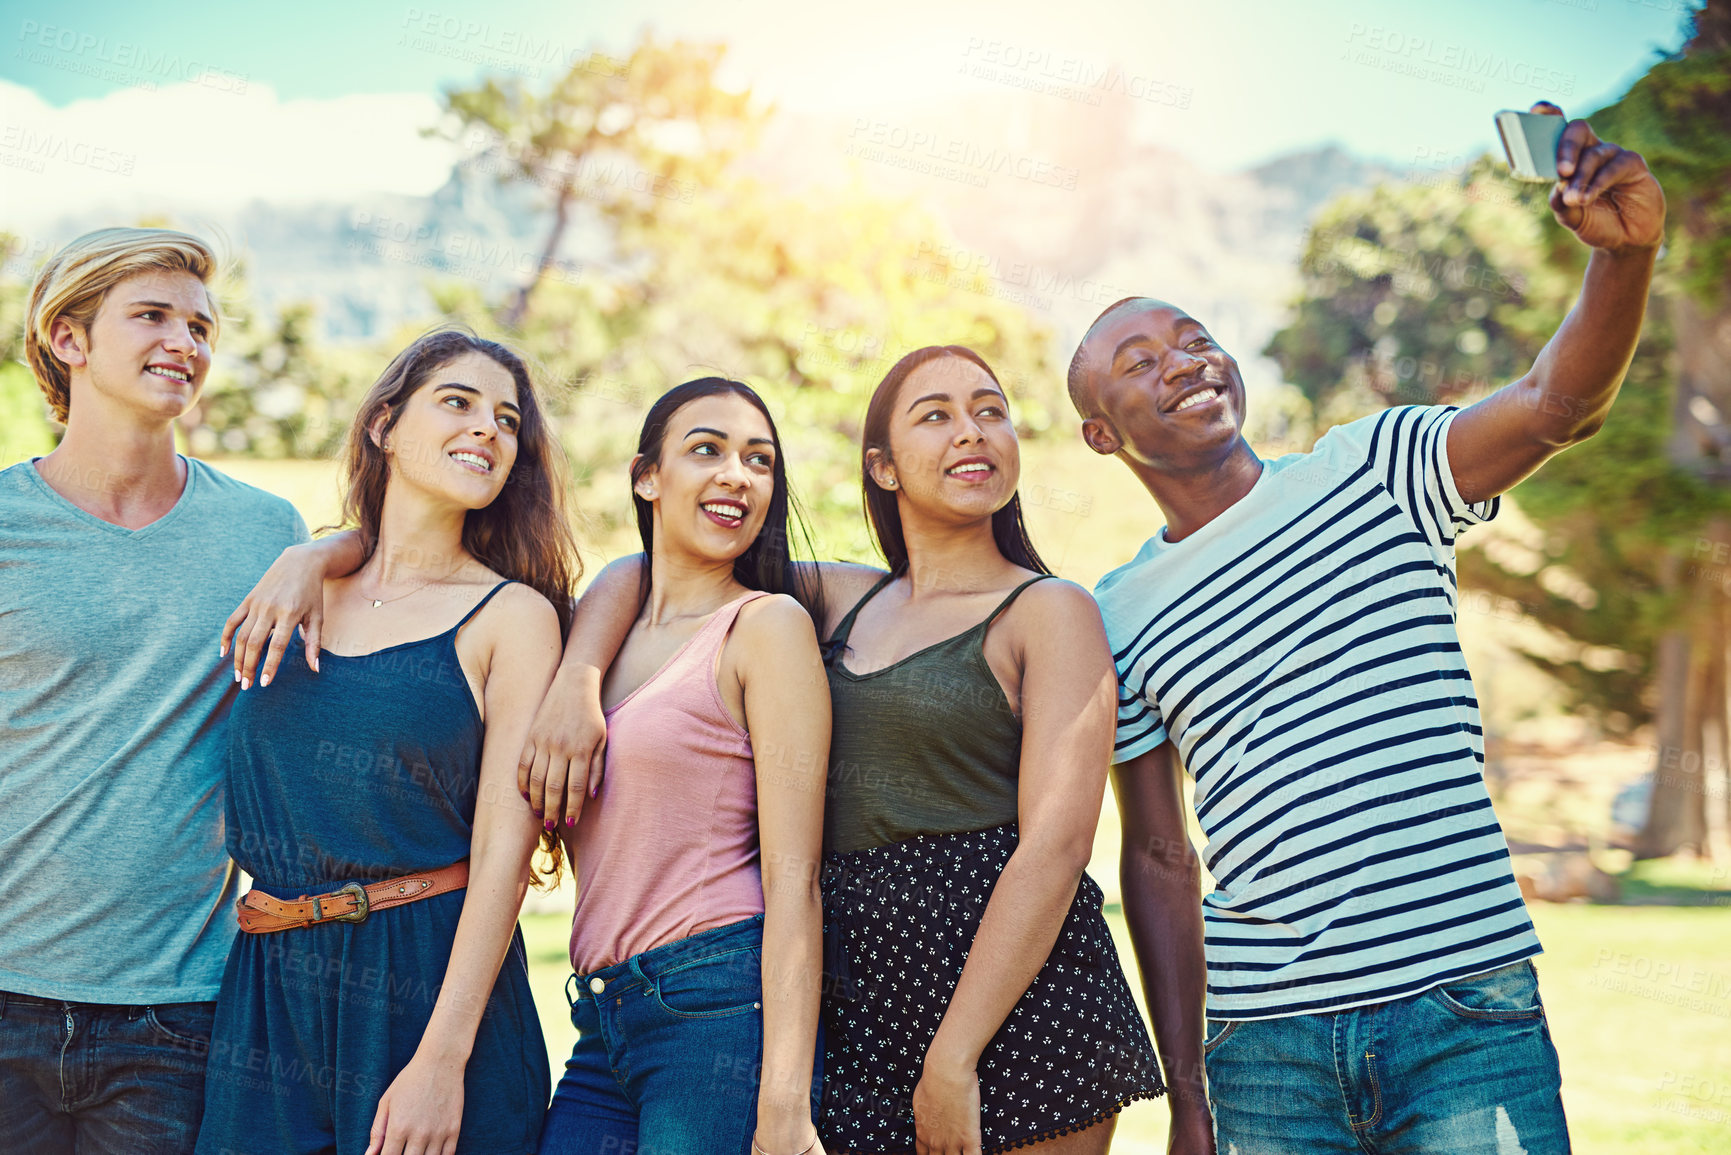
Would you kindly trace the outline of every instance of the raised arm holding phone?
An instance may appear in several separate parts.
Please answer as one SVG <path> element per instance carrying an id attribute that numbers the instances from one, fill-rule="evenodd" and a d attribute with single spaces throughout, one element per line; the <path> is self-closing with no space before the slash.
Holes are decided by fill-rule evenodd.
<path id="1" fill-rule="evenodd" d="M 1068 382 L 1091 449 L 1121 459 L 1164 510 L 1166 526 L 1096 588 L 1121 682 L 1114 779 L 1124 817 L 1124 908 L 1144 976 L 1176 975 L 1196 966 L 1172 898 L 1194 884 L 1177 785 L 1188 770 L 1215 888 L 1202 902 L 1208 984 L 1205 1070 L 1176 1072 L 1175 1103 L 1207 1093 L 1220 1151 L 1567 1152 L 1559 1069 L 1530 959 L 1539 952 L 1482 779 L 1482 724 L 1455 628 L 1454 538 L 1497 514 L 1497 496 L 1602 425 L 1635 349 L 1664 218 L 1664 197 L 1642 159 L 1570 121 L 1558 137 L 1551 209 L 1592 250 L 1579 301 L 1526 375 L 1472 406 L 1394 408 L 1330 430 L 1310 452 L 1262 462 L 1241 435 L 1246 397 L 1237 365 L 1198 320 L 1165 301 L 1132 297 L 1105 310 L 1076 350 Z M 1149 990 L 1154 1017 L 1184 1018 Z"/>

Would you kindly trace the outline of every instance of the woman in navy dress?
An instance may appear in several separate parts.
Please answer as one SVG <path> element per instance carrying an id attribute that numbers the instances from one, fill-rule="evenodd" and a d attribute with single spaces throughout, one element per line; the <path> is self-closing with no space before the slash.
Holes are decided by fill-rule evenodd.
<path id="1" fill-rule="evenodd" d="M 414 1154 L 533 1151 L 550 1091 L 549 1069 L 516 921 L 540 827 L 515 785 L 517 755 L 559 658 L 576 558 L 561 507 L 555 446 L 523 362 L 504 347 L 456 331 L 428 334 L 398 356 L 362 403 L 348 446 L 345 513 L 367 556 L 358 571 L 325 584 L 322 644 L 239 696 L 230 721 L 228 850 L 255 883 L 239 904 L 241 925 L 219 996 L 198 1152 Z"/>

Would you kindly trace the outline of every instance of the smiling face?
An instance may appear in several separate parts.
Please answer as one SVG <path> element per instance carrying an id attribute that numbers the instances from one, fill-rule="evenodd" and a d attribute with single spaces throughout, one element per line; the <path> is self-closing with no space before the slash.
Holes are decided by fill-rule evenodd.
<path id="1" fill-rule="evenodd" d="M 763 527 L 774 492 L 777 449 L 769 422 L 755 406 L 738 393 L 720 393 L 695 399 L 679 407 L 669 417 L 658 461 L 640 472 L 633 491 L 654 508 L 655 544 L 715 561 L 732 561 L 749 549 Z"/>
<path id="2" fill-rule="evenodd" d="M 391 483 L 405 483 L 437 495 L 465 509 L 484 509 L 499 495 L 516 460 L 522 417 L 516 383 L 509 371 L 483 352 L 466 352 L 434 370 L 406 402 L 395 425 L 383 433 L 384 415 L 375 423 L 389 459 Z"/>
<path id="3" fill-rule="evenodd" d="M 211 364 L 214 324 L 205 285 L 190 272 L 150 271 L 124 279 L 107 292 L 87 331 L 63 316 L 55 321 L 49 336 L 53 352 L 70 370 L 74 404 L 81 395 L 98 407 L 128 410 L 154 420 L 171 420 L 185 413 L 196 400 Z"/>
<path id="4" fill-rule="evenodd" d="M 1013 498 L 1019 479 L 1019 446 L 1003 392 L 990 375 L 968 359 L 942 355 L 915 368 L 900 385 L 887 427 L 889 453 L 876 450 L 867 455 L 872 478 L 879 486 L 897 493 L 903 511 L 963 522 L 989 517 Z"/>
<path id="5" fill-rule="evenodd" d="M 1141 301 L 1107 315 L 1089 332 L 1081 351 L 1091 412 L 1084 418 L 1083 437 L 1094 451 L 1107 455 L 1123 453 L 1139 464 L 1164 472 L 1184 472 L 1204 467 L 1227 456 L 1239 442 L 1245 408 L 1244 388 L 1237 364 L 1212 338 L 1202 324 L 1176 307 L 1157 301 Z"/>

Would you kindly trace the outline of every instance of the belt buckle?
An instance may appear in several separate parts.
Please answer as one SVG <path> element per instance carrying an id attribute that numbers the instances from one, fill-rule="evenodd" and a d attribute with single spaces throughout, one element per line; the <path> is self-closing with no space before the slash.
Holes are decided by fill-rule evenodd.
<path id="1" fill-rule="evenodd" d="M 315 921 L 341 921 L 355 923 L 364 922 L 368 917 L 370 910 L 370 902 L 364 887 L 357 883 L 350 883 L 329 894 L 314 899 L 315 907 Z M 353 894 L 357 905 L 352 912 L 327 916 L 323 910 L 323 900 L 343 894 Z"/>

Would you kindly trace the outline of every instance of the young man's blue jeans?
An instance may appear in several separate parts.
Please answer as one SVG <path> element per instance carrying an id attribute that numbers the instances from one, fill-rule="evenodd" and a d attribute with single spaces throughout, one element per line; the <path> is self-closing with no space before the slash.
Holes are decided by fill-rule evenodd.
<path id="1" fill-rule="evenodd" d="M 1532 962 L 1524 961 L 1477 976 L 1449 982 L 1408 998 L 1347 1010 L 1254 1021 L 1209 1021 L 1206 1061 L 1219 1155 L 1560 1155 L 1571 1150 L 1561 1102 L 1558 1058 L 1548 1032 Z"/>
<path id="2" fill-rule="evenodd" d="M 140 1006 L 90 1004 L 41 999 L 0 991 L 0 1151 L 52 1155 L 174 1155 L 192 1151 L 203 1110 L 205 1074 L 215 1004 L 206 1002 Z"/>
<path id="3" fill-rule="evenodd" d="M 546 1116 L 540 1144 L 541 1155 L 745 1155 L 753 1135 L 763 1040 L 761 978 L 762 915 L 672 942 L 567 982 L 567 995 L 579 1038 Z"/>

